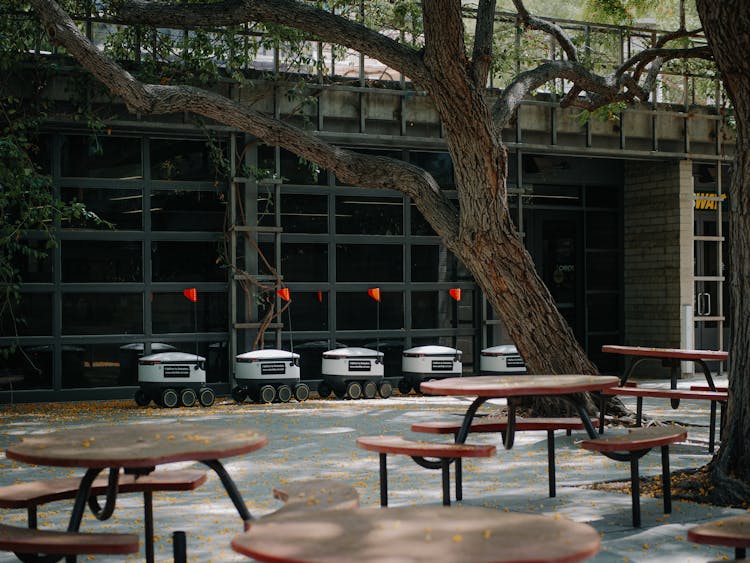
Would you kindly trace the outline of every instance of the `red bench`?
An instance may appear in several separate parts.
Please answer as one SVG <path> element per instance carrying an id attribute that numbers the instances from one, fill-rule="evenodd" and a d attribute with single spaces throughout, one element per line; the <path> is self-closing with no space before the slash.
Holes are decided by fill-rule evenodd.
<path id="1" fill-rule="evenodd" d="M 291 482 L 274 488 L 273 493 L 274 498 L 283 501 L 284 505 L 274 512 L 262 518 L 266 519 L 291 512 L 321 510 L 346 510 L 359 508 L 359 496 L 355 488 L 347 484 L 329 479 L 312 479 L 308 480 Z"/>
<path id="2" fill-rule="evenodd" d="M 707 400 L 711 402 L 710 411 L 709 434 L 709 451 L 713 454 L 715 443 L 716 409 L 717 403 L 721 405 L 720 424 L 720 437 L 723 428 L 724 412 L 723 408 L 728 399 L 727 389 L 713 391 L 707 386 L 698 386 L 688 389 L 680 389 L 645 387 L 639 387 L 634 383 L 629 383 L 624 386 L 605 389 L 601 393 L 600 416 L 600 432 L 603 432 L 604 417 L 608 396 L 632 396 L 637 398 L 636 419 L 636 425 L 641 427 L 643 415 L 643 398 L 668 398 L 674 401 L 679 401 L 680 399 Z"/>
<path id="3" fill-rule="evenodd" d="M 447 443 L 438 443 L 422 441 L 410 440 L 394 436 L 369 436 L 357 438 L 356 442 L 358 446 L 366 450 L 378 452 L 380 460 L 380 500 L 383 507 L 388 506 L 387 495 L 388 491 L 387 482 L 387 454 L 408 455 L 419 465 L 428 469 L 441 469 L 442 475 L 443 505 L 450 506 L 449 466 L 452 461 L 466 457 L 489 457 L 497 451 L 494 445 L 476 445 Z M 425 458 L 436 458 L 440 461 L 429 460 Z"/>
<path id="4" fill-rule="evenodd" d="M 568 435 L 574 430 L 579 430 L 585 428 L 580 419 L 574 417 L 554 418 L 537 417 L 539 418 L 518 418 L 515 422 L 515 431 L 547 431 L 548 476 L 549 492 L 550 497 L 556 497 L 555 442 L 554 431 L 559 430 L 565 430 Z M 434 422 L 414 423 L 410 429 L 414 432 L 457 435 L 461 427 L 461 422 L 453 421 L 432 421 Z M 470 426 L 470 432 L 499 432 L 504 433 L 507 429 L 507 418 L 501 417 L 488 416 L 480 419 L 475 419 Z M 456 497 L 459 501 L 462 497 L 461 486 L 461 458 L 456 460 Z M 596 425 L 598 421 L 591 421 Z"/>
<path id="5" fill-rule="evenodd" d="M 137 553 L 139 549 L 139 540 L 137 534 L 91 533 L 67 532 L 62 531 L 42 530 L 0 524 L 0 551 L 13 552 L 22 560 L 34 560 L 23 556 L 41 554 L 69 556 L 96 554 L 120 555 Z"/>
<path id="6" fill-rule="evenodd" d="M 613 460 L 630 462 L 631 476 L 632 519 L 633 527 L 640 527 L 641 523 L 640 512 L 640 481 L 638 460 L 655 447 L 661 447 L 663 505 L 665 514 L 671 513 L 671 493 L 669 463 L 669 444 L 684 441 L 687 437 L 687 430 L 677 426 L 664 426 L 632 429 L 628 434 L 613 435 L 596 439 L 583 440 L 580 445 L 586 450 L 597 451 Z"/>
<path id="7" fill-rule="evenodd" d="M 147 560 L 153 561 L 153 491 L 184 491 L 193 490 L 205 483 L 207 476 L 206 470 L 171 470 L 169 471 L 156 471 L 149 474 L 137 476 L 126 474 L 119 475 L 118 493 L 144 493 L 144 538 Z M 37 507 L 50 502 L 76 498 L 81 478 L 67 478 L 26 482 L 0 487 L 0 508 L 16 509 L 21 508 L 27 509 L 29 529 L 37 528 Z M 105 475 L 94 480 L 91 489 L 92 498 L 106 493 L 108 481 Z"/>

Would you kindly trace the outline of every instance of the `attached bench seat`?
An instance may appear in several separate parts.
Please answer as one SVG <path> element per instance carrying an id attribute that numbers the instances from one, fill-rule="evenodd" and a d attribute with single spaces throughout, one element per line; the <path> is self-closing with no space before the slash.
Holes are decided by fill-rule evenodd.
<path id="1" fill-rule="evenodd" d="M 466 457 L 491 457 L 497 449 L 492 445 L 478 445 L 447 443 L 439 443 L 423 441 L 411 440 L 395 436 L 368 436 L 357 438 L 356 442 L 358 446 L 366 450 L 378 452 L 380 460 L 380 488 L 381 506 L 388 506 L 387 467 L 387 454 L 393 454 L 406 455 L 411 457 L 417 464 L 428 469 L 442 469 L 442 479 L 443 505 L 450 506 L 450 485 L 449 466 L 452 461 Z M 457 492 L 461 490 L 459 483 L 462 474 L 456 470 Z M 440 461 L 432 461 L 425 458 L 436 458 Z M 457 501 L 462 499 L 457 493 Z"/>
<path id="2" fill-rule="evenodd" d="M 0 551 L 12 552 L 20 555 L 37 554 L 50 554 L 70 556 L 95 554 L 122 555 L 135 553 L 139 552 L 139 537 L 135 534 L 95 533 L 83 533 L 32 529 L 28 528 L 0 524 Z"/>
<path id="3" fill-rule="evenodd" d="M 687 437 L 687 432 L 684 428 L 677 426 L 664 426 L 660 427 L 636 428 L 625 434 L 609 435 L 603 438 L 583 440 L 580 445 L 586 450 L 597 451 L 613 460 L 630 462 L 631 476 L 632 520 L 634 527 L 640 527 L 641 523 L 640 506 L 640 481 L 638 460 L 655 447 L 661 447 L 663 505 L 665 514 L 671 513 L 671 489 L 669 463 L 669 444 L 684 441 Z"/>
<path id="4" fill-rule="evenodd" d="M 585 428 L 581 420 L 575 417 L 536 417 L 532 418 L 518 418 L 515 422 L 515 431 L 547 431 L 548 476 L 549 496 L 556 497 L 555 440 L 554 431 L 559 430 L 565 430 L 569 435 L 572 430 L 580 430 Z M 412 424 L 411 431 L 416 432 L 439 434 L 450 434 L 457 435 L 461 427 L 461 422 L 455 421 L 430 421 Z M 505 432 L 507 428 L 507 418 L 498 416 L 488 416 L 473 421 L 470 427 L 470 432 Z M 461 459 L 456 459 L 456 473 L 459 474 Z M 462 495 L 457 489 L 457 499 Z M 597 421 L 591 421 L 596 425 Z M 459 483 L 457 478 L 457 488 Z"/>
<path id="5" fill-rule="evenodd" d="M 343 482 L 330 479 L 311 479 L 307 480 L 290 482 L 273 489 L 273 497 L 285 503 L 282 507 L 270 514 L 263 517 L 265 519 L 295 511 L 344 510 L 359 508 L 359 495 L 356 489 L 352 486 Z"/>
<path id="6" fill-rule="evenodd" d="M 603 432 L 604 418 L 608 396 L 632 396 L 637 398 L 636 419 L 636 425 L 641 427 L 643 415 L 643 398 L 667 398 L 671 400 L 673 408 L 677 408 L 680 399 L 693 400 L 710 400 L 709 445 L 709 452 L 713 453 L 715 445 L 716 409 L 717 403 L 721 405 L 720 422 L 720 437 L 723 427 L 724 414 L 723 410 L 728 398 L 728 391 L 724 388 L 713 391 L 706 386 L 695 386 L 689 389 L 680 389 L 645 387 L 639 387 L 633 383 L 629 383 L 624 386 L 605 389 L 601 393 L 600 416 L 600 432 Z"/>
<path id="7" fill-rule="evenodd" d="M 146 475 L 121 474 L 119 478 L 118 493 L 144 493 L 144 540 L 147 560 L 153 560 L 153 491 L 186 491 L 193 490 L 205 483 L 207 479 L 207 472 L 203 470 L 185 470 L 155 471 Z M 56 501 L 72 499 L 77 495 L 81 479 L 77 477 L 26 482 L 0 487 L 0 508 L 14 509 L 27 508 L 29 529 L 36 529 L 38 524 L 38 506 Z M 107 476 L 101 476 L 94 480 L 91 489 L 91 498 L 106 493 L 108 481 Z"/>

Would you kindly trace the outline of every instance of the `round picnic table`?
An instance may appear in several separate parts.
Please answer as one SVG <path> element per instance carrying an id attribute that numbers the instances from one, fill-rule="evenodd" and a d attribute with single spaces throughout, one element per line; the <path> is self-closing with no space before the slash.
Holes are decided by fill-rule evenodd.
<path id="1" fill-rule="evenodd" d="M 255 521 L 248 532 L 234 538 L 230 544 L 235 551 L 259 561 L 279 563 L 331 563 L 356 562 L 442 563 L 516 563 L 533 562 L 570 563 L 584 560 L 596 554 L 600 548 L 600 536 L 591 526 L 559 517 L 502 512 L 476 507 L 429 507 L 375 508 L 292 513 L 267 521 Z"/>
<path id="2" fill-rule="evenodd" d="M 420 389 L 427 394 L 454 396 L 472 396 L 476 397 L 467 410 L 461 428 L 456 437 L 456 443 L 463 443 L 468 435 L 474 416 L 481 405 L 491 398 L 508 398 L 508 426 L 504 438 L 504 444 L 507 450 L 513 446 L 515 430 L 516 406 L 516 398 L 532 396 L 553 396 L 563 399 L 575 408 L 589 436 L 594 439 L 597 434 L 580 395 L 585 392 L 598 391 L 618 385 L 619 378 L 615 376 L 569 375 L 537 375 L 493 376 L 489 375 L 441 379 L 422 383 Z"/>
<path id="3" fill-rule="evenodd" d="M 120 472 L 133 474 L 149 474 L 157 465 L 183 461 L 198 461 L 212 469 L 219 477 L 246 528 L 251 518 L 248 508 L 234 482 L 219 459 L 250 453 L 267 445 L 269 438 L 253 429 L 215 428 L 197 424 L 185 424 L 173 421 L 168 423 L 128 423 L 82 427 L 22 436 L 20 442 L 7 448 L 5 452 L 7 458 L 31 464 L 61 467 L 76 467 L 87 468 L 81 481 L 69 522 L 68 531 L 78 531 L 87 503 L 98 520 L 108 520 L 115 510 Z M 108 484 L 104 506 L 100 506 L 96 497 L 89 498 L 92 485 L 97 476 L 105 469 L 109 470 Z M 146 543 L 147 561 L 153 561 L 153 545 Z M 146 512 L 151 512 L 151 497 L 147 496 Z"/>

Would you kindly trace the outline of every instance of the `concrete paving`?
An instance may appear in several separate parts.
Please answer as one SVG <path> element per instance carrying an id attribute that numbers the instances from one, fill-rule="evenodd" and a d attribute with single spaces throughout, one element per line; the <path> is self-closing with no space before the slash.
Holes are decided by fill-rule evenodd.
<path id="1" fill-rule="evenodd" d="M 469 401 L 462 399 L 409 395 L 381 399 L 350 401 L 331 399 L 268 405 L 238 404 L 221 397 L 213 407 L 182 409 L 139 408 L 131 401 L 0 406 L 0 448 L 4 448 L 25 434 L 45 432 L 66 427 L 103 424 L 139 424 L 151 421 L 189 421 L 214 426 L 256 429 L 269 435 L 269 446 L 252 454 L 224 460 L 254 516 L 266 515 L 281 505 L 270 495 L 274 485 L 312 477 L 344 480 L 359 489 L 362 507 L 379 506 L 378 455 L 355 447 L 357 436 L 380 434 L 412 435 L 408 430 L 413 422 L 455 417 L 464 413 Z M 643 528 L 632 529 L 630 495 L 585 488 L 585 484 L 618 479 L 629 480 L 629 466 L 581 449 L 576 443 L 584 434 L 574 432 L 572 437 L 557 433 L 557 498 L 547 498 L 546 434 L 542 432 L 519 432 L 513 450 L 504 451 L 497 435 L 471 435 L 469 442 L 498 444 L 496 457 L 465 462 L 463 504 L 500 510 L 559 515 L 594 526 L 602 536 L 602 550 L 590 561 L 598 563 L 649 562 L 701 562 L 733 556 L 732 549 L 688 543 L 687 530 L 693 525 L 743 511 L 675 500 L 672 515 L 663 515 L 661 498 L 641 498 Z M 211 473 L 207 484 L 193 492 L 155 494 L 156 556 L 159 561 L 171 560 L 171 533 L 176 530 L 186 531 L 189 561 L 201 562 L 247 561 L 229 548 L 230 540 L 243 528 L 217 477 Z M 647 400 L 644 412 L 657 418 L 676 421 L 688 426 L 689 442 L 671 447 L 672 470 L 698 467 L 708 462 L 708 404 L 702 401 L 683 401 L 679 409 L 671 410 L 666 400 Z M 404 456 L 389 456 L 390 505 L 441 504 L 440 472 L 423 469 Z M 137 494 L 119 498 L 114 518 L 100 524 L 88 513 L 81 529 L 93 531 L 115 530 L 142 533 L 142 498 Z M 33 467 L 6 459 L 0 453 L 0 484 L 83 473 L 78 470 Z M 65 529 L 70 501 L 50 504 L 40 510 L 40 527 Z M 660 457 L 658 450 L 641 459 L 641 475 L 659 475 Z M 25 510 L 2 510 L 0 522 L 25 526 Z M 137 557 L 95 557 L 96 561 L 143 561 L 143 548 Z M 0 562 L 17 560 L 11 554 L 0 553 Z M 682 380 L 679 386 L 688 386 L 692 381 Z M 448 437 L 426 436 L 430 439 L 444 440 Z M 181 463 L 174 466 L 184 467 L 198 464 Z"/>

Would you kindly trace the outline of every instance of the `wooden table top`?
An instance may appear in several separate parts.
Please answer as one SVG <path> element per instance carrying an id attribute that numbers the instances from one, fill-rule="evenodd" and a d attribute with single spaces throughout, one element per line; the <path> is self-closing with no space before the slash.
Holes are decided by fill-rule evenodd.
<path id="1" fill-rule="evenodd" d="M 184 424 L 179 422 L 159 423 L 142 423 L 126 422 L 118 425 L 107 425 L 91 426 L 23 436 L 21 442 L 8 447 L 5 453 L 9 459 L 33 464 L 66 467 L 104 468 L 109 467 L 153 467 L 160 464 L 181 461 L 213 460 L 245 454 L 264 447 L 269 441 L 266 436 L 251 429 L 213 428 L 197 424 Z"/>
<path id="2" fill-rule="evenodd" d="M 683 360 L 697 360 L 726 361 L 728 358 L 728 352 L 724 351 L 710 350 L 696 350 L 665 348 L 659 348 L 617 345 L 602 345 L 602 352 L 645 357 L 678 359 Z"/>
<path id="3" fill-rule="evenodd" d="M 600 548 L 600 536 L 591 526 L 559 517 L 502 512 L 476 507 L 426 507 L 422 506 L 292 513 L 265 521 L 261 519 L 253 524 L 249 531 L 231 540 L 233 550 L 257 560 L 277 563 L 330 562 L 386 563 L 391 562 L 408 563 L 433 562 L 450 563 L 517 563 L 545 561 L 559 563 L 570 563 L 584 560 L 596 554 Z"/>
<path id="4" fill-rule="evenodd" d="M 688 540 L 696 543 L 722 546 L 746 548 L 750 547 L 750 516 L 742 515 L 738 515 L 717 520 L 696 526 L 688 530 Z"/>
<path id="5" fill-rule="evenodd" d="M 491 397 L 501 397 L 543 395 L 560 395 L 600 390 L 618 385 L 620 379 L 615 376 L 561 375 L 523 375 L 499 376 L 489 375 L 467 377 L 449 378 L 423 382 L 420 386 L 421 391 L 428 394 Z"/>

